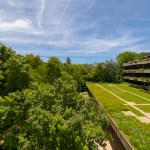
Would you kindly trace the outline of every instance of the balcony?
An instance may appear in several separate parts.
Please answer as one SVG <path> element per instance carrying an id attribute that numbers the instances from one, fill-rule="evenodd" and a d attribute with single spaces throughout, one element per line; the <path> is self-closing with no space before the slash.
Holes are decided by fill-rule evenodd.
<path id="1" fill-rule="evenodd" d="M 150 58 L 142 60 L 139 61 L 136 61 L 128 63 L 124 63 L 123 66 L 123 67 L 128 66 L 138 65 L 143 64 L 150 64 Z"/>
<path id="2" fill-rule="evenodd" d="M 133 69 L 131 70 L 124 70 L 123 73 L 150 73 L 150 69 Z"/>
<path id="3" fill-rule="evenodd" d="M 150 83 L 150 78 L 139 77 L 135 77 L 125 76 L 122 78 L 126 80 L 137 81 L 145 83 Z"/>

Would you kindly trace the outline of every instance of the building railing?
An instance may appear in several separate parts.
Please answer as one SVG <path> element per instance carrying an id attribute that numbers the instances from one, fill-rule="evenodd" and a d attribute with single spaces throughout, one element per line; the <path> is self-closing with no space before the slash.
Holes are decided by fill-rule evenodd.
<path id="1" fill-rule="evenodd" d="M 138 65 L 143 64 L 150 64 L 150 58 L 142 60 L 132 62 L 126 63 L 123 64 L 123 67 L 128 66 Z"/>
<path id="2" fill-rule="evenodd" d="M 150 83 L 150 78 L 138 77 L 136 77 L 124 76 L 123 79 L 128 80 L 137 81 L 146 83 Z"/>
<path id="3" fill-rule="evenodd" d="M 139 69 L 135 69 L 127 70 L 123 70 L 123 73 L 150 73 L 150 69 L 146 69 L 143 68 Z"/>

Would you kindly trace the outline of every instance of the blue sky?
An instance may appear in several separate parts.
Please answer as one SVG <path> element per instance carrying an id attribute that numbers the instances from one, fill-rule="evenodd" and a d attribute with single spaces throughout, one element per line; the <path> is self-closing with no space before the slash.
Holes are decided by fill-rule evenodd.
<path id="1" fill-rule="evenodd" d="M 61 61 L 65 61 L 68 55 L 74 63 L 88 63 L 101 62 L 106 60 L 113 59 L 120 53 L 127 50 L 138 52 L 144 51 L 149 53 L 150 49 L 150 0 L 0 0 L 0 41 L 13 49 L 18 53 L 25 55 L 31 53 L 38 55 L 45 61 L 52 56 L 57 56 Z"/>

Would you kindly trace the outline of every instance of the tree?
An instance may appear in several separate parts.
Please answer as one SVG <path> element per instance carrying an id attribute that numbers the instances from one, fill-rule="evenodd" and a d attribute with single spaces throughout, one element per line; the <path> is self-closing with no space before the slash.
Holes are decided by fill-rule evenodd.
<path id="1" fill-rule="evenodd" d="M 106 82 L 116 82 L 117 70 L 117 66 L 116 62 L 115 62 L 112 60 L 108 61 L 107 60 L 104 64 L 104 73 L 103 80 Z"/>
<path id="2" fill-rule="evenodd" d="M 70 57 L 67 57 L 66 62 L 67 64 L 71 64 L 71 60 Z"/>
<path id="3" fill-rule="evenodd" d="M 27 55 L 25 59 L 26 59 L 26 62 L 30 64 L 33 69 L 35 69 L 39 66 L 42 65 L 42 61 L 39 56 L 35 56 L 32 54 L 28 54 L 30 55 Z"/>
<path id="4" fill-rule="evenodd" d="M 13 92 L 17 90 L 21 90 L 27 88 L 29 85 L 30 79 L 29 70 L 30 66 L 29 65 L 24 63 L 24 60 L 20 57 L 13 57 L 7 61 L 7 65 L 8 67 L 6 71 L 5 72 L 5 81 L 4 85 L 5 89 L 9 92 Z"/>
<path id="5" fill-rule="evenodd" d="M 6 92 L 4 86 L 6 75 L 5 73 L 8 67 L 7 61 L 12 57 L 16 55 L 14 51 L 11 50 L 11 48 L 9 48 L 2 44 L 0 44 L 0 94 L 5 94 Z"/>
<path id="6" fill-rule="evenodd" d="M 95 82 L 103 81 L 106 82 L 116 82 L 117 70 L 117 66 L 116 62 L 115 62 L 112 60 L 108 61 L 107 61 L 103 63 L 99 63 L 98 65 L 93 68 L 89 74 L 89 79 Z"/>
<path id="7" fill-rule="evenodd" d="M 143 53 L 135 53 L 137 52 L 125 51 L 127 52 L 120 53 L 116 58 L 117 62 L 120 67 L 122 67 L 123 63 L 128 63 L 130 61 L 139 60 L 143 59 Z"/>
<path id="8" fill-rule="evenodd" d="M 46 63 L 42 63 L 42 64 L 38 66 L 38 67 L 34 69 L 30 69 L 30 75 L 33 81 L 40 82 L 47 82 L 47 68 Z"/>
<path id="9" fill-rule="evenodd" d="M 13 51 L 9 48 L 8 48 L 4 45 L 0 45 L 0 80 L 0 93 L 4 95 L 8 94 L 8 92 L 12 92 L 17 90 L 21 90 L 28 87 L 30 81 L 29 68 L 30 66 L 27 64 L 26 64 L 23 56 L 18 55 Z"/>
<path id="10" fill-rule="evenodd" d="M 77 96 L 77 85 L 75 81 L 74 82 L 73 77 L 68 74 L 64 72 L 62 72 L 62 77 L 57 79 L 57 81 L 56 79 L 54 84 L 55 88 L 55 92 L 58 93 L 60 93 L 54 97 L 58 100 L 60 99 L 62 102 L 61 101 L 63 109 L 69 108 L 72 107 L 74 107 L 72 108 L 76 107 L 77 99 L 76 94 Z"/>
<path id="11" fill-rule="evenodd" d="M 2 62 L 6 62 L 11 56 L 16 55 L 14 51 L 10 48 L 9 48 L 2 44 L 0 44 L 0 59 Z"/>
<path id="12" fill-rule="evenodd" d="M 74 79 L 77 83 L 78 87 L 77 85 L 77 90 L 78 92 L 83 91 L 84 91 L 85 87 L 85 85 L 87 78 L 89 72 L 88 72 L 87 68 L 83 65 L 77 64 L 79 65 L 75 64 L 77 65 L 74 65 L 72 74 L 70 75 L 72 75 Z"/>
<path id="13" fill-rule="evenodd" d="M 125 52 L 119 54 L 116 58 L 118 66 L 118 76 L 121 76 L 119 78 L 122 76 L 123 72 L 122 68 L 123 70 L 123 64 L 126 63 L 130 62 L 131 61 L 140 60 L 144 58 L 143 53 L 144 52 L 138 53 L 129 51 L 125 51 Z"/>
<path id="14" fill-rule="evenodd" d="M 47 64 L 46 68 L 47 66 L 47 76 L 46 74 L 47 78 L 47 79 L 49 83 L 53 83 L 55 79 L 59 78 L 61 75 L 62 68 L 62 64 L 58 58 L 56 57 L 52 57 L 48 60 Z"/>
<path id="15" fill-rule="evenodd" d="M 90 71 L 89 76 L 89 80 L 94 81 L 92 82 L 104 81 L 105 72 L 104 67 L 104 63 L 98 63 L 100 64 L 96 64 L 98 65 L 96 66 Z"/>
<path id="16" fill-rule="evenodd" d="M 64 64 L 63 69 L 64 67 L 64 71 L 71 75 L 72 77 L 73 75 L 73 79 L 77 82 L 77 90 L 79 91 L 83 91 L 85 87 L 85 82 L 87 81 L 88 73 L 89 73 L 87 68 L 83 65 L 79 64 Z"/>

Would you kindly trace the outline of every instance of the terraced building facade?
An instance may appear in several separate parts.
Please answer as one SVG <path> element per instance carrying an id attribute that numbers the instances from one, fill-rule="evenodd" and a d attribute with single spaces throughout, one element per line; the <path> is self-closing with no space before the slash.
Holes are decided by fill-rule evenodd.
<path id="1" fill-rule="evenodd" d="M 145 55 L 144 53 L 145 59 L 138 61 L 137 61 L 126 63 L 123 64 L 123 78 L 125 81 L 134 83 L 141 86 L 142 87 L 146 89 L 149 89 L 150 87 L 150 53 L 146 53 Z"/>

